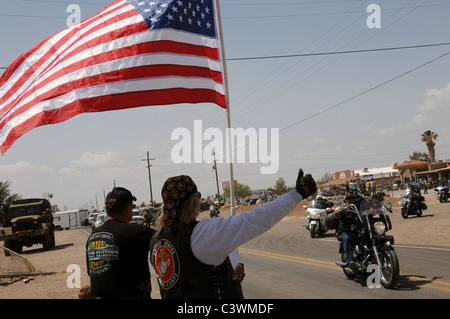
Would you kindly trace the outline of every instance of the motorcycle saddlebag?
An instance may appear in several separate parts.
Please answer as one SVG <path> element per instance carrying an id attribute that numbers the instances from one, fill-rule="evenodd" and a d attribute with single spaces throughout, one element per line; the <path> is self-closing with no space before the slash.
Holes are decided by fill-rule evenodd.
<path id="1" fill-rule="evenodd" d="M 427 207 L 426 203 L 422 202 L 421 205 L 422 210 L 426 210 L 427 208 Z"/>

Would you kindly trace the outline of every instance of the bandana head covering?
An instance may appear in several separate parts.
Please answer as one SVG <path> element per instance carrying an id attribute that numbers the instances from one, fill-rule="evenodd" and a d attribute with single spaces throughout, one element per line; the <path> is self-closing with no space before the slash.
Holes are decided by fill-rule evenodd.
<path id="1" fill-rule="evenodd" d="M 163 199 L 164 207 L 164 221 L 167 226 L 171 226 L 172 222 L 179 220 L 180 215 L 176 214 L 180 203 L 189 198 L 193 194 L 197 193 L 197 187 L 193 180 L 189 176 L 185 175 L 181 175 L 179 176 L 171 177 L 167 179 L 162 188 L 161 194 Z"/>

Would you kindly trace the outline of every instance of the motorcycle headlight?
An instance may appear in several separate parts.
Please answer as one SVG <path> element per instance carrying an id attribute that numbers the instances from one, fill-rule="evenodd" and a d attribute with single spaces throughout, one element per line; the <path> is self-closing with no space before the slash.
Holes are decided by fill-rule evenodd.
<path id="1" fill-rule="evenodd" d="M 314 218 L 316 219 L 320 219 L 321 215 L 320 213 L 316 213 L 315 215 L 314 213 Z"/>
<path id="2" fill-rule="evenodd" d="M 378 235 L 382 235 L 384 234 L 386 230 L 386 226 L 384 222 L 379 221 L 375 223 L 374 222 L 374 227 L 375 231 Z"/>

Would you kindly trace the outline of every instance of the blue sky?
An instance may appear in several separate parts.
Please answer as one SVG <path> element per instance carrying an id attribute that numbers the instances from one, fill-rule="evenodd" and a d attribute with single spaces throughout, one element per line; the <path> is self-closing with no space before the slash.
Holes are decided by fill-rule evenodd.
<path id="1" fill-rule="evenodd" d="M 325 173 L 333 173 L 340 170 L 390 166 L 408 160 L 408 155 L 415 151 L 426 152 L 426 147 L 419 137 L 426 129 L 439 133 L 436 148 L 437 159 L 450 159 L 450 53 L 450 45 L 359 53 L 255 59 L 239 59 L 387 48 L 448 43 L 450 26 L 450 0 L 368 0 L 327 1 L 293 0 L 271 2 L 264 0 L 220 0 L 230 95 L 231 125 L 235 128 L 279 128 L 280 162 L 278 173 L 271 175 L 260 174 L 261 164 L 234 164 L 234 178 L 254 189 L 271 187 L 282 176 L 288 185 L 294 185 L 299 166 L 319 180 Z M 46 193 L 53 193 L 52 202 L 62 208 L 73 209 L 97 203 L 101 209 L 104 195 L 116 184 L 130 189 L 138 199 L 138 203 L 149 200 L 149 183 L 145 159 L 147 150 L 152 158 L 152 185 L 155 199 L 160 200 L 160 189 L 166 177 L 187 173 L 196 181 L 202 194 L 214 194 L 216 189 L 215 175 L 210 164 L 175 164 L 171 159 L 171 149 L 177 142 L 170 139 L 174 129 L 182 127 L 193 130 L 194 120 L 202 120 L 204 129 L 211 127 L 226 129 L 226 113 L 214 104 L 136 108 L 131 110 L 79 115 L 61 124 L 39 127 L 22 136 L 0 159 L 0 177 L 12 183 L 12 191 L 26 197 L 39 197 Z M 0 39 L 3 44 L 0 53 L 0 67 L 7 67 L 20 55 L 45 38 L 65 28 L 69 4 L 80 5 L 82 19 L 92 16 L 110 2 L 104 0 L 60 1 L 16 0 L 0 2 Z M 381 10 L 381 28 L 368 28 L 366 19 L 371 15 L 366 10 L 370 4 L 378 4 Z M 228 164 L 218 164 L 219 182 L 229 180 Z"/>

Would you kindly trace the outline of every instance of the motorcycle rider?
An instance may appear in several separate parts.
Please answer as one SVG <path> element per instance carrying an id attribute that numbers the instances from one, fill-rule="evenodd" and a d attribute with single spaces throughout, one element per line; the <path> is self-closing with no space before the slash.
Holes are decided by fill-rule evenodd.
<path id="1" fill-rule="evenodd" d="M 420 210 L 422 209 L 422 205 L 421 203 L 424 199 L 420 192 L 420 188 L 417 186 L 413 184 L 412 183 L 410 187 L 411 193 L 411 202 L 413 203 L 414 207 L 416 210 Z"/>
<path id="2" fill-rule="evenodd" d="M 356 268 L 355 258 L 353 250 L 355 242 L 357 238 L 357 226 L 360 222 L 357 216 L 355 215 L 350 216 L 346 215 L 343 209 L 340 209 L 330 214 L 326 218 L 326 226 L 330 229 L 336 229 L 338 239 L 342 241 L 345 255 L 347 261 L 337 261 L 336 264 L 342 267 L 348 267 L 352 270 Z M 359 211 L 360 208 L 359 206 L 361 197 L 354 193 L 348 193 L 344 201 L 348 204 L 355 204 Z"/>
<path id="3" fill-rule="evenodd" d="M 334 203 L 330 202 L 327 197 L 323 197 L 325 196 L 319 194 L 318 196 L 317 194 L 316 200 L 324 206 L 322 207 L 324 207 L 332 209 L 332 208 L 334 205 Z"/>

